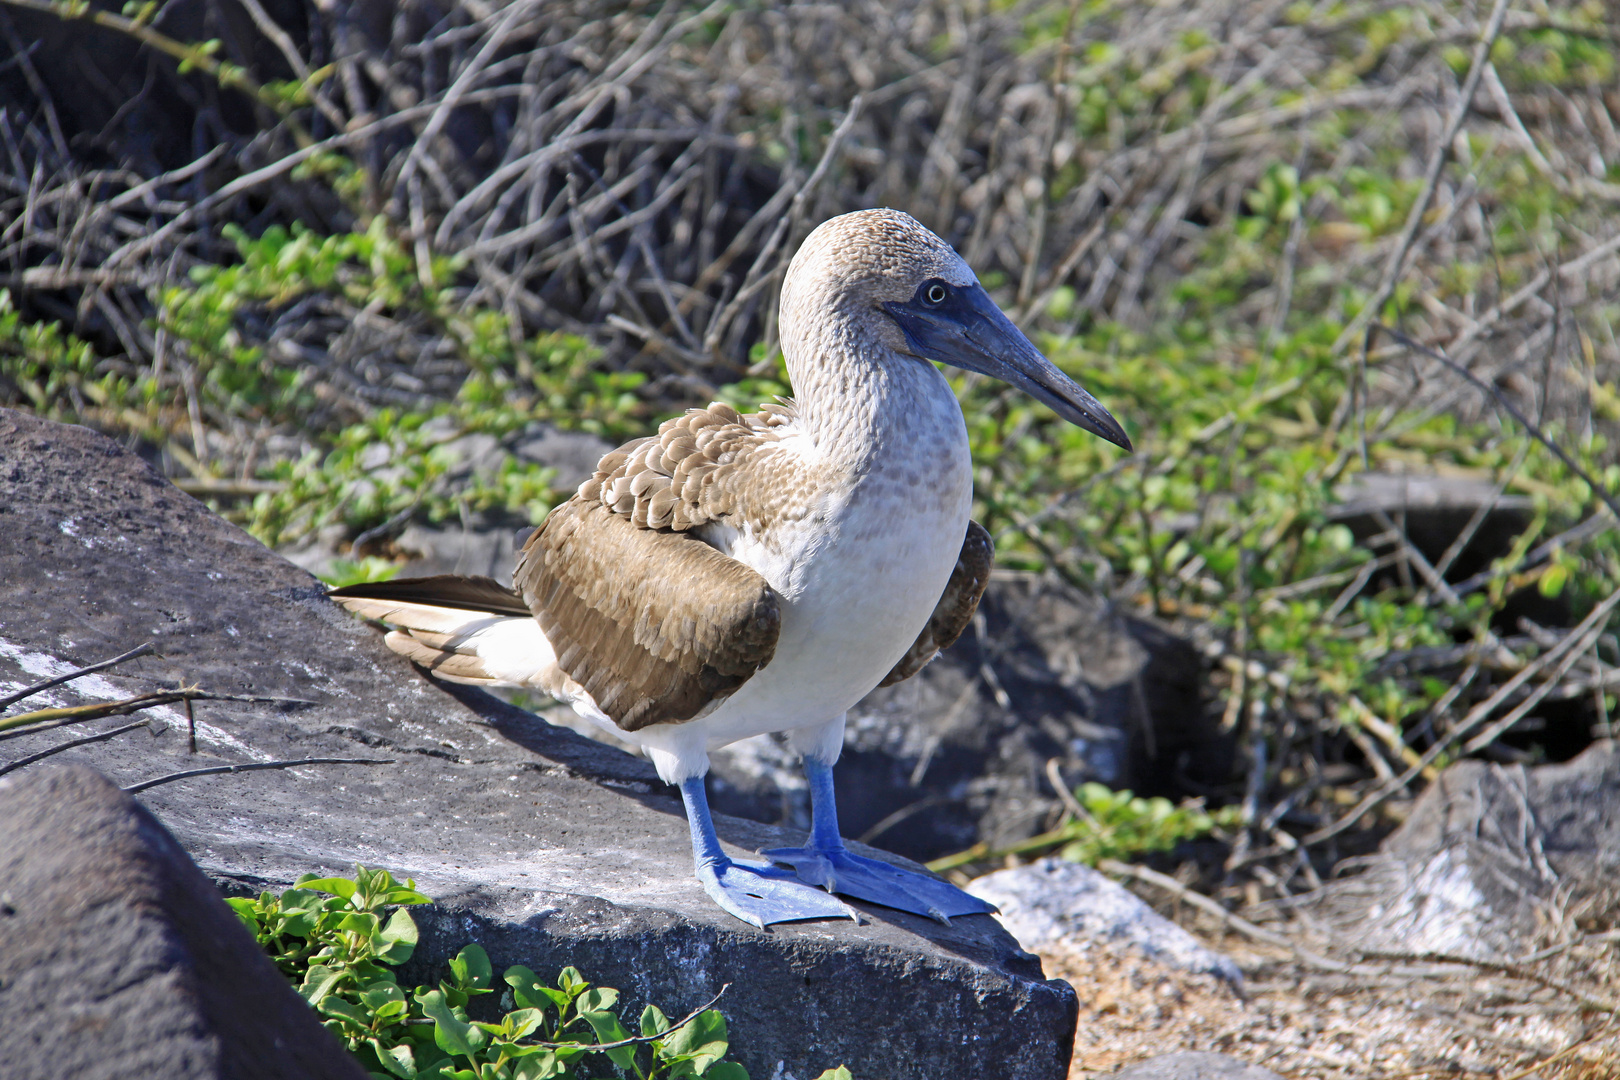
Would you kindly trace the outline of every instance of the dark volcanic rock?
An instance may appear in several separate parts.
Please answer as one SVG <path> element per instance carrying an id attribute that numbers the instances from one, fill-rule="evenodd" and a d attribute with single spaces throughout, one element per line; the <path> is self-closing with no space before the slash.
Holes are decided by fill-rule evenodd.
<path id="1" fill-rule="evenodd" d="M 0 1006 L 8 1028 L 0 1044 L 0 1073 L 10 1080 L 158 1076 L 177 1079 L 238 1077 L 364 1079 L 365 1074 L 296 993 L 170 834 L 144 808 L 94 770 L 83 765 L 43 767 L 0 781 Z"/>
<path id="2" fill-rule="evenodd" d="M 155 639 L 159 653 L 29 699 L 30 707 L 113 699 L 183 680 L 220 692 L 311 700 L 311 705 L 204 702 L 196 706 L 198 753 L 188 754 L 185 715 L 170 708 L 151 711 L 156 727 L 70 750 L 53 760 L 92 763 L 120 785 L 205 765 L 314 757 L 389 758 L 391 765 L 314 767 L 198 778 L 153 788 L 140 797 L 211 877 L 234 887 L 285 886 L 302 873 L 348 873 L 356 861 L 410 877 L 441 902 L 422 914 L 421 975 L 471 939 L 481 942 L 498 968 L 520 962 L 541 972 L 574 962 L 595 982 L 620 987 L 634 1016 L 648 999 L 680 1015 L 731 982 L 724 1004 L 739 1058 L 757 1078 L 784 1068 L 801 1078 L 843 1061 L 862 1077 L 958 1076 L 1062 1077 L 1066 1070 L 1078 1004 L 1067 984 L 1043 981 L 1038 964 L 986 915 L 958 919 L 950 927 L 876 908 L 868 925 L 812 922 L 757 932 L 716 908 L 694 879 L 681 806 L 644 763 L 464 687 L 447 692 L 386 650 L 378 636 L 325 599 L 320 584 L 176 490 L 138 459 L 89 431 L 0 410 L 0 688 L 27 684 Z M 718 829 L 736 853 L 801 840 L 800 835 L 721 816 Z M 58 731 L 3 744 L 17 757 L 68 739 Z M 127 719 L 85 725 L 107 731 Z"/>
<path id="3" fill-rule="evenodd" d="M 1064 781 L 1071 787 L 1089 779 L 1145 793 L 1166 791 L 1180 778 L 1223 779 L 1231 759 L 1231 746 L 1220 739 L 1200 697 L 1200 660 L 1191 644 L 1150 622 L 1130 617 L 1053 579 L 998 573 L 988 588 L 973 626 L 948 650 L 911 680 L 870 694 L 850 712 L 843 756 L 835 773 L 844 830 L 916 859 L 932 859 L 984 840 L 998 847 L 1047 829 L 1061 809 L 1045 770 L 1047 761 L 1057 759 Z M 758 819 L 805 823 L 808 805 L 794 758 L 766 736 L 718 753 L 709 788 L 717 806 Z"/>
<path id="4" fill-rule="evenodd" d="M 1365 947 L 1402 951 L 1450 953 L 1481 959 L 1519 956 L 1535 948 L 1537 931 L 1572 908 L 1600 918 L 1620 907 L 1620 750 L 1613 741 L 1601 741 L 1566 763 L 1531 767 L 1464 761 L 1447 768 L 1415 805 L 1407 821 L 1389 837 L 1363 873 L 1324 889 L 1313 905 L 1344 935 Z"/>
<path id="5" fill-rule="evenodd" d="M 1329 517 L 1348 526 L 1360 541 L 1379 534 L 1387 528 L 1378 515 L 1402 524 L 1410 541 L 1434 563 L 1483 511 L 1483 517 L 1449 569 L 1453 580 L 1459 580 L 1488 567 L 1493 559 L 1506 555 L 1531 518 L 1534 504 L 1528 496 L 1499 494 L 1491 481 L 1437 475 L 1366 472 L 1336 489 L 1337 502 L 1329 509 Z"/>

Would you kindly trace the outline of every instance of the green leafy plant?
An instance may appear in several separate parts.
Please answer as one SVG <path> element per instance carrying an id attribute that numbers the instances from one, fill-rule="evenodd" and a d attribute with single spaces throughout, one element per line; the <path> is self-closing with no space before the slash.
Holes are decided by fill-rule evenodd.
<path id="1" fill-rule="evenodd" d="M 1032 857 L 1049 854 L 1094 866 L 1105 860 L 1123 860 L 1145 854 L 1168 851 L 1180 843 L 1241 824 L 1241 807 L 1226 807 L 1212 812 L 1205 809 L 1201 800 L 1190 800 L 1179 805 L 1161 797 L 1142 798 L 1127 790 L 1116 791 L 1096 782 L 1085 783 L 1074 791 L 1062 823 L 1054 829 L 1005 848 L 993 849 L 984 843 L 926 864 L 937 873 L 976 863 L 993 863 L 1011 856 Z"/>
<path id="2" fill-rule="evenodd" d="M 464 435 L 506 436 L 539 419 L 617 437 L 640 431 L 642 374 L 602 371 L 597 351 L 577 335 L 541 334 L 519 339 L 502 312 L 459 307 L 452 289 L 423 284 L 454 281 L 457 262 L 436 257 L 424 268 L 378 217 L 365 231 L 324 237 L 302 226 L 269 228 L 258 238 L 227 226 L 242 261 L 229 266 L 198 268 L 190 285 L 164 291 L 157 320 L 195 360 L 206 398 L 227 414 L 297 423 L 315 406 L 308 366 L 281 362 L 240 332 L 247 311 L 273 311 L 317 291 L 356 311 L 400 312 L 427 319 L 454 347 L 467 372 L 455 401 L 418 409 L 385 408 L 322 437 L 326 449 L 264 466 L 260 476 L 278 484 L 237 515 L 260 539 L 272 545 L 289 543 L 324 525 L 340 521 L 356 534 L 405 511 L 439 522 L 471 510 L 502 509 L 537 522 L 557 500 L 550 470 L 507 454 L 451 492 L 444 481 L 456 463 L 448 444 Z"/>
<path id="3" fill-rule="evenodd" d="M 9 289 L 0 289 L 0 386 L 8 399 L 25 401 L 43 415 L 61 414 L 58 406 L 64 402 L 79 413 L 123 401 L 131 389 L 130 377 L 100 362 L 90 344 L 63 330 L 59 322 L 28 322 L 17 311 Z"/>
<path id="4" fill-rule="evenodd" d="M 633 1034 L 619 1017 L 617 989 L 592 986 L 575 967 L 565 967 L 550 986 L 524 966 L 511 966 L 503 973 L 502 1016 L 495 1022 L 472 1019 L 467 1008 L 474 999 L 497 992 L 492 966 L 482 946 L 470 943 L 449 962 L 449 976 L 432 987 L 403 988 L 392 969 L 411 959 L 419 938 L 407 907 L 432 902 L 409 881 L 399 885 L 388 872 L 357 867 L 355 879 L 306 876 L 285 892 L 228 901 L 266 951 L 333 1032 L 378 1080 L 578 1080 L 591 1076 L 618 1075 L 643 1080 L 749 1080 L 743 1066 L 725 1059 L 730 1046 L 725 1019 L 719 1011 L 708 1007 L 674 1023 L 655 1005 L 645 1005 Z M 824 1072 L 817 1080 L 851 1080 L 843 1066 Z"/>
<path id="5" fill-rule="evenodd" d="M 1068 817 L 1058 831 L 1063 837 L 1058 853 L 1063 858 L 1095 866 L 1104 859 L 1120 859 L 1148 853 L 1168 851 L 1181 842 L 1201 837 L 1219 828 L 1231 828 L 1240 823 L 1241 807 L 1225 807 L 1210 813 L 1196 800 L 1177 805 L 1162 797 L 1142 798 L 1128 790 L 1114 791 L 1099 783 L 1087 782 L 1073 793 L 1082 815 Z"/>
<path id="6" fill-rule="evenodd" d="M 390 580 L 397 575 L 401 568 L 400 564 L 375 556 L 369 556 L 359 559 L 334 559 L 325 572 L 319 575 L 330 587 L 339 588 L 350 585 Z"/>

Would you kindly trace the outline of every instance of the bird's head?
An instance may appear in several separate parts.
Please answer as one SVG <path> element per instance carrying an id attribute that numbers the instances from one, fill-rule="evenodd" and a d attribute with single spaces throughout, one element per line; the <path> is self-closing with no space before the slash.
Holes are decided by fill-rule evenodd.
<path id="1" fill-rule="evenodd" d="M 1132 447 L 1121 425 L 1094 397 L 1053 365 L 994 303 L 963 259 L 945 242 L 909 215 L 892 209 L 872 209 L 843 215 L 823 223 L 809 235 L 791 262 L 782 288 L 783 341 L 787 341 L 794 326 L 814 321 L 823 311 L 842 310 L 861 313 L 861 322 L 891 351 L 985 374 L 1023 390 L 1075 425 L 1127 450 Z"/>

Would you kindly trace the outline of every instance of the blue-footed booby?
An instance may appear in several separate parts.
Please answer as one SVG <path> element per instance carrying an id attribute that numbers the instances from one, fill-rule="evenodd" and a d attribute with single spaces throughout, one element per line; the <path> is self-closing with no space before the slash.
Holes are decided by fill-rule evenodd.
<path id="1" fill-rule="evenodd" d="M 857 917 L 834 893 L 940 919 L 994 909 L 945 882 L 854 854 L 840 840 L 831 772 L 842 747 L 846 711 L 870 691 L 914 675 L 967 626 L 987 582 L 994 549 L 987 531 L 970 520 L 972 465 L 963 413 L 936 361 L 1008 381 L 1088 431 L 1129 450 L 1124 429 L 1094 398 L 1050 363 L 997 307 L 959 254 L 908 214 L 879 208 L 830 219 L 810 233 L 788 268 L 780 301 L 781 344 L 795 397 L 746 415 L 718 402 L 662 423 L 658 433 L 610 452 L 572 498 L 554 510 L 523 547 L 511 591 L 489 579 L 443 576 L 346 587 L 330 594 L 352 611 L 391 625 L 386 643 L 441 678 L 470 684 L 538 688 L 617 736 L 643 747 L 662 778 L 682 792 L 699 880 L 723 909 L 754 925 L 823 917 Z M 805 846 L 763 852 L 770 862 L 734 860 L 721 850 L 702 783 L 711 750 L 761 733 L 783 733 L 804 762 L 812 800 L 812 828 Z"/>

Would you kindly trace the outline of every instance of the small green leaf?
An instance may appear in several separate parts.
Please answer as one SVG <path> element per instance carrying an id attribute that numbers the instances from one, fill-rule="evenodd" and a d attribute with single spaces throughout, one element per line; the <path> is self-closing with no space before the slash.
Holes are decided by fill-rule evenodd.
<path id="1" fill-rule="evenodd" d="M 506 1014 L 503 1020 L 504 1034 L 508 1040 L 522 1039 L 528 1036 L 538 1028 L 544 1019 L 544 1010 L 535 1008 L 524 1008 Z"/>
<path id="2" fill-rule="evenodd" d="M 441 980 L 438 989 L 443 995 L 448 1005 L 452 1007 L 465 1007 L 471 999 L 469 994 L 451 983 Z"/>
<path id="3" fill-rule="evenodd" d="M 378 1010 L 387 1005 L 404 1003 L 404 993 L 398 984 L 389 979 L 381 979 L 368 984 L 360 994 L 361 1001 L 371 1009 Z"/>
<path id="4" fill-rule="evenodd" d="M 670 1056 L 684 1055 L 705 1052 L 716 1042 L 720 1048 L 714 1056 L 715 1060 L 724 1055 L 727 1045 L 727 1028 L 723 1015 L 717 1010 L 711 1009 L 704 1012 L 683 1027 L 673 1032 L 660 1041 L 661 1050 Z"/>
<path id="5" fill-rule="evenodd" d="M 296 937 L 307 938 L 314 934 L 319 924 L 319 920 L 317 916 L 311 913 L 302 911 L 286 911 L 283 916 L 277 928 L 281 933 Z"/>
<path id="6" fill-rule="evenodd" d="M 743 1066 L 734 1062 L 718 1062 L 702 1074 L 704 1080 L 750 1080 L 749 1075 Z M 848 1074 L 846 1070 L 845 1075 L 847 1080 Z"/>
<path id="7" fill-rule="evenodd" d="M 338 919 L 334 928 L 341 931 L 351 932 L 369 938 L 376 935 L 381 925 L 381 920 L 377 915 L 366 912 L 349 912 Z"/>
<path id="8" fill-rule="evenodd" d="M 826 1070 L 814 1080 L 853 1080 L 851 1073 L 846 1066 L 841 1065 L 835 1068 Z"/>
<path id="9" fill-rule="evenodd" d="M 641 1034 L 645 1037 L 660 1036 L 669 1030 L 670 1023 L 665 1014 L 654 1005 L 649 1004 L 645 1007 L 640 1019 L 640 1026 Z"/>
<path id="10" fill-rule="evenodd" d="M 362 1028 L 368 1026 L 365 1014 L 355 1005 L 343 998 L 333 995 L 328 995 L 320 1001 L 318 1009 L 322 1014 L 331 1017 L 346 1020 Z"/>
<path id="11" fill-rule="evenodd" d="M 577 1007 L 581 1013 L 611 1010 L 617 1003 L 619 994 L 615 988 L 597 987 L 586 991 L 578 997 Z"/>
<path id="12" fill-rule="evenodd" d="M 372 944 L 373 952 L 380 961 L 392 965 L 399 965 L 408 961 L 414 952 L 419 939 L 418 929 L 408 911 L 402 908 L 395 911 L 384 926 L 377 933 Z"/>
<path id="13" fill-rule="evenodd" d="M 297 885 L 300 889 L 321 891 L 339 896 L 346 900 L 351 899 L 356 893 L 359 887 L 356 882 L 341 878 L 311 878 L 298 881 Z M 283 897 L 285 903 L 286 894 Z"/>
<path id="14" fill-rule="evenodd" d="M 387 1047 L 378 1039 L 374 1037 L 367 1040 L 380 1063 L 393 1075 L 406 1080 L 417 1080 L 418 1075 L 413 1048 L 408 1044 L 403 1043 Z"/>
<path id="15" fill-rule="evenodd" d="M 324 998 L 328 996 L 342 980 L 345 974 L 342 970 L 330 968 L 324 965 L 317 964 L 310 966 L 299 989 L 300 994 L 312 1007 L 318 1007 Z"/>
<path id="16" fill-rule="evenodd" d="M 395 886 L 388 890 L 383 902 L 390 905 L 414 905 L 429 904 L 433 902 L 431 898 L 410 886 Z"/>
<path id="17" fill-rule="evenodd" d="M 475 943 L 466 946 L 449 963 L 457 988 L 470 993 L 481 993 L 489 991 L 493 977 L 491 965 L 486 951 Z M 405 915 L 403 911 L 395 915 Z"/>
<path id="18" fill-rule="evenodd" d="M 514 1062 L 513 1075 L 514 1080 L 553 1080 L 564 1075 L 567 1071 L 567 1064 L 560 1059 L 559 1055 L 550 1049 L 542 1049 L 537 1053 L 519 1058 Z"/>
<path id="19" fill-rule="evenodd" d="M 524 1007 L 544 1009 L 549 1005 L 561 1010 L 567 1007 L 571 999 L 564 991 L 552 989 L 541 984 L 537 976 L 529 969 L 519 964 L 508 968 L 504 975 L 504 981 L 512 988 L 516 1002 Z"/>
<path id="20" fill-rule="evenodd" d="M 405 1001 L 389 1001 L 377 1007 L 373 1011 L 375 1016 L 381 1019 L 387 1019 L 404 1014 L 408 1010 Z"/>
<path id="21" fill-rule="evenodd" d="M 417 994 L 417 1000 L 426 1016 L 435 1021 L 434 1035 L 436 1044 L 447 1053 L 474 1059 L 478 1049 L 487 1044 L 487 1037 L 466 1020 L 457 1016 L 441 991 L 433 990 Z"/>
<path id="22" fill-rule="evenodd" d="M 601 1043 L 619 1042 L 631 1038 L 630 1033 L 624 1028 L 615 1014 L 607 1011 L 582 1011 L 581 1015 L 594 1030 Z M 635 1046 L 622 1046 L 602 1051 L 613 1063 L 622 1069 L 629 1069 L 634 1061 L 635 1053 Z"/>
<path id="23" fill-rule="evenodd" d="M 570 1001 L 582 993 L 589 987 L 589 983 L 583 978 L 578 970 L 572 966 L 567 966 L 560 971 L 557 981 L 557 986 L 568 995 Z"/>

